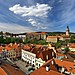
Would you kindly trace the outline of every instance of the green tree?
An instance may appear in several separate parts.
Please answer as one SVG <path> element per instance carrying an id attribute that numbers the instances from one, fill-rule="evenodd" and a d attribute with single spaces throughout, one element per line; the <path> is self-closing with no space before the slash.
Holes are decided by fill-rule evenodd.
<path id="1" fill-rule="evenodd" d="M 62 41 L 61 40 L 59 41 L 56 43 L 55 42 L 56 48 L 60 48 L 62 44 Z"/>
<path id="2" fill-rule="evenodd" d="M 45 40 L 39 40 L 38 43 L 39 44 L 45 45 L 48 44 Z"/>
<path id="3" fill-rule="evenodd" d="M 69 50 L 69 48 L 67 47 L 64 49 L 67 53 Z"/>
<path id="4" fill-rule="evenodd" d="M 3 43 L 6 44 L 12 43 L 11 42 L 11 38 L 10 37 L 6 37 L 6 39 L 4 39 Z"/>

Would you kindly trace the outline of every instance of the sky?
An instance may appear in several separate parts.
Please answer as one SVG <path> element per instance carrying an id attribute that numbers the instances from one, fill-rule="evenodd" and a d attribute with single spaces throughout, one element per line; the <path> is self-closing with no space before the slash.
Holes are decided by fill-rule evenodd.
<path id="1" fill-rule="evenodd" d="M 0 31 L 15 33 L 31 32 L 39 31 L 52 32 L 65 32 L 67 26 L 69 26 L 69 28 L 71 32 L 75 32 L 75 0 L 0 0 Z"/>

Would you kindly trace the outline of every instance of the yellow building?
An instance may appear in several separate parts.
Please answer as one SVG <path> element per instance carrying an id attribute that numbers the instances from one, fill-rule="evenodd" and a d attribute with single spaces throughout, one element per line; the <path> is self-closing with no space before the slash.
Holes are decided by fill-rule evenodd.
<path id="1" fill-rule="evenodd" d="M 59 39 L 59 36 L 48 36 L 46 40 L 48 42 L 50 42 L 57 43 Z"/>

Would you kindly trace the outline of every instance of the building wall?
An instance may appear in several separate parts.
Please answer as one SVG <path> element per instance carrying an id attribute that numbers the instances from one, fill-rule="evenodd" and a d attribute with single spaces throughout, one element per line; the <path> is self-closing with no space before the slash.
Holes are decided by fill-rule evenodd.
<path id="1" fill-rule="evenodd" d="M 52 42 L 56 43 L 58 40 L 58 38 L 47 38 L 47 42 Z"/>
<path id="2" fill-rule="evenodd" d="M 46 34 L 41 34 L 41 39 L 45 39 L 44 40 L 46 39 Z"/>
<path id="3" fill-rule="evenodd" d="M 8 56 L 7 54 L 8 58 L 12 59 L 16 58 L 16 53 L 13 49 L 9 51 L 8 52 Z"/>
<path id="4" fill-rule="evenodd" d="M 6 59 L 7 57 L 7 51 L 6 50 L 2 50 L 2 52 L 0 52 L 0 59 Z"/>
<path id="5" fill-rule="evenodd" d="M 44 61 L 40 58 L 36 58 L 36 54 L 26 51 L 22 49 L 22 57 L 21 58 L 25 61 L 30 63 L 35 66 L 36 69 L 42 66 L 45 62 L 46 61 Z"/>
<path id="6" fill-rule="evenodd" d="M 32 65 L 36 65 L 35 64 L 36 55 L 30 52 L 26 51 L 22 49 L 22 57 L 21 58 L 25 61 L 31 63 Z"/>
<path id="7" fill-rule="evenodd" d="M 75 51 L 75 48 L 70 48 L 69 47 L 70 51 Z"/>
<path id="8" fill-rule="evenodd" d="M 37 59 L 36 57 L 36 64 L 35 68 L 37 69 L 42 66 L 42 65 L 46 62 L 41 59 L 42 58 Z"/>

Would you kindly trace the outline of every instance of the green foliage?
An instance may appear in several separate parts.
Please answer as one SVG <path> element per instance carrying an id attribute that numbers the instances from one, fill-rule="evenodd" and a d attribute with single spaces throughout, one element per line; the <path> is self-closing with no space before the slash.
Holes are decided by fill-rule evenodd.
<path id="1" fill-rule="evenodd" d="M 2 36 L 0 36 L 0 43 L 3 43 L 4 40 Z"/>
<path id="2" fill-rule="evenodd" d="M 69 48 L 67 47 L 64 49 L 67 53 L 69 50 Z"/>
<path id="3" fill-rule="evenodd" d="M 11 42 L 13 43 L 17 42 L 18 43 L 22 43 L 22 39 L 20 38 L 11 38 Z"/>
<path id="4" fill-rule="evenodd" d="M 48 35 L 51 36 L 55 36 L 57 34 L 53 32 L 52 32 Z"/>
<path id="5" fill-rule="evenodd" d="M 70 43 L 75 43 L 75 35 L 71 35 L 69 42 Z"/>
<path id="6" fill-rule="evenodd" d="M 29 43 L 29 40 L 30 39 L 26 38 L 23 43 L 25 44 Z"/>
<path id="7" fill-rule="evenodd" d="M 38 43 L 39 44 L 45 45 L 48 44 L 45 40 L 39 40 Z"/>
<path id="8" fill-rule="evenodd" d="M 56 48 L 60 48 L 62 44 L 62 41 L 58 41 L 56 44 L 55 42 Z"/>
<path id="9" fill-rule="evenodd" d="M 33 39 L 31 40 L 27 38 L 27 39 L 24 40 L 26 41 L 22 42 L 26 44 L 29 43 L 36 44 L 40 44 L 44 45 L 48 44 L 45 40 L 41 40 Z"/>
<path id="10" fill-rule="evenodd" d="M 75 40 L 71 38 L 70 37 L 69 43 L 75 43 Z"/>
<path id="11" fill-rule="evenodd" d="M 7 37 L 0 36 L 0 44 L 6 44 L 18 42 L 16 43 L 22 43 L 22 39 L 21 38 L 17 38 Z"/>
<path id="12" fill-rule="evenodd" d="M 75 35 L 71 35 L 70 39 L 71 37 L 71 39 L 75 39 Z"/>
<path id="13" fill-rule="evenodd" d="M 11 38 L 7 37 L 6 36 L 6 40 L 5 38 L 3 42 L 5 44 L 9 44 L 11 42 Z"/>

